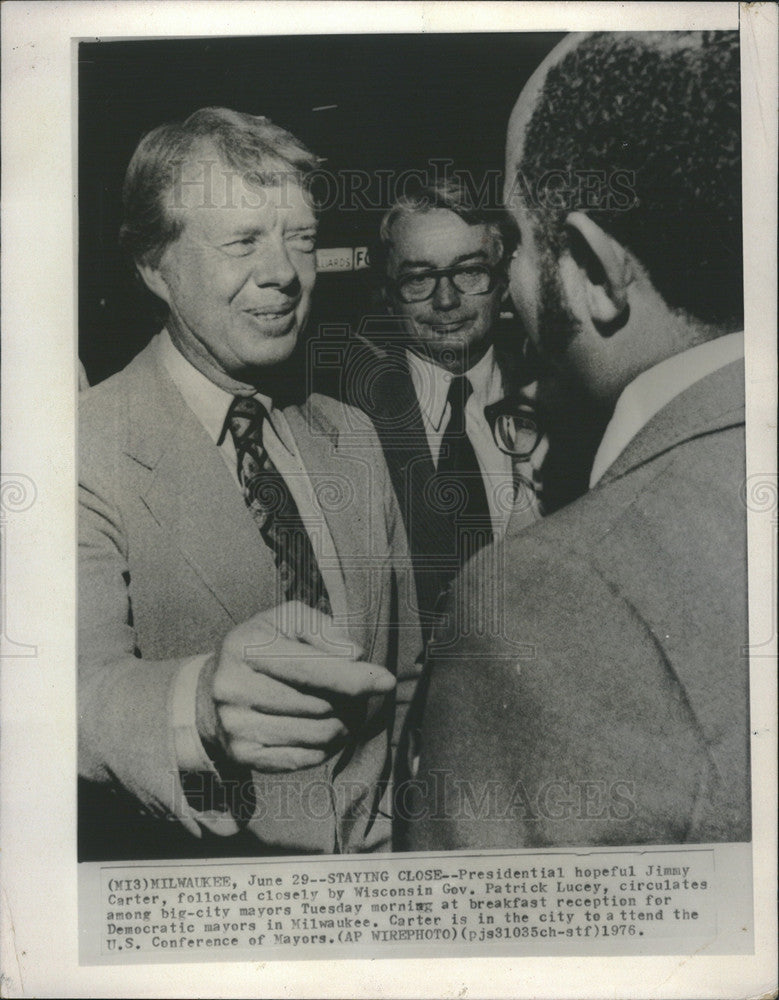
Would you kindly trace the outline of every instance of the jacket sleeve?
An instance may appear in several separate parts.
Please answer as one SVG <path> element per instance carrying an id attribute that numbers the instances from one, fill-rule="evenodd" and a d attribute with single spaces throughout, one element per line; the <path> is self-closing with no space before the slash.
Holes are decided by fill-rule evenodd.
<path id="1" fill-rule="evenodd" d="M 194 811 L 187 800 L 178 763 L 173 716 L 173 701 L 177 678 L 191 657 L 165 660 L 144 660 L 138 647 L 133 626 L 132 583 L 128 561 L 128 541 L 118 504 L 111 499 L 111 489 L 92 469 L 83 470 L 79 493 L 79 672 L 78 695 L 79 727 L 79 776 L 107 787 L 118 787 L 130 793 L 148 815 L 178 819 L 194 836 L 201 836 L 203 825 L 218 834 L 230 835 L 238 829 L 230 813 L 220 810 Z M 199 786 L 205 791 L 218 776 L 215 772 L 200 776 Z"/>

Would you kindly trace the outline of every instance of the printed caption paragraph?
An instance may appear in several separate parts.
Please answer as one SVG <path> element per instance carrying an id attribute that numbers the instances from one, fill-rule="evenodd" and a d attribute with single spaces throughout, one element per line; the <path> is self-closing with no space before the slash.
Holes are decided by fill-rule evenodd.
<path id="1" fill-rule="evenodd" d="M 714 848 L 577 854 L 432 856 L 268 861 L 242 860 L 216 864 L 191 863 L 139 866 L 89 865 L 99 880 L 99 907 L 90 906 L 91 947 L 83 960 L 95 962 L 254 959 L 446 953 L 513 954 L 659 953 L 691 950 L 691 941 L 715 941 L 724 891 Z M 744 911 L 743 951 L 751 944 L 749 906 Z"/>

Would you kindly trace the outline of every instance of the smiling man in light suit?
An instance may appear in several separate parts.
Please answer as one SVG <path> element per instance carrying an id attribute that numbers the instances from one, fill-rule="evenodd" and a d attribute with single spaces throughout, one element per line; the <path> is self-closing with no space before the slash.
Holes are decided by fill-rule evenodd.
<path id="1" fill-rule="evenodd" d="M 318 397 L 282 408 L 273 405 L 280 375 L 308 315 L 315 276 L 316 215 L 305 185 L 319 162 L 296 138 L 264 119 L 212 107 L 147 134 L 134 154 L 125 179 L 123 240 L 142 279 L 168 309 L 167 325 L 126 369 L 82 395 L 80 421 L 79 713 L 81 858 L 354 852 L 384 849 L 389 839 L 388 778 L 392 729 L 402 721 L 394 697 L 398 671 L 412 684 L 420 639 L 402 525 L 377 440 L 349 434 L 343 405 Z"/>
<path id="2" fill-rule="evenodd" d="M 417 782 L 400 799 L 412 821 L 408 841 L 414 849 L 743 841 L 750 838 L 746 545 L 740 142 L 739 48 L 737 32 L 569 35 L 545 60 L 520 95 L 508 128 L 505 197 L 522 237 L 509 269 L 511 294 L 525 325 L 547 362 L 546 381 L 575 385 L 607 425 L 592 465 L 589 493 L 531 529 L 508 528 L 504 543 L 485 550 L 466 569 L 449 607 L 450 623 L 434 640 Z M 495 577 L 502 582 L 501 628 L 478 629 L 480 594 Z"/>

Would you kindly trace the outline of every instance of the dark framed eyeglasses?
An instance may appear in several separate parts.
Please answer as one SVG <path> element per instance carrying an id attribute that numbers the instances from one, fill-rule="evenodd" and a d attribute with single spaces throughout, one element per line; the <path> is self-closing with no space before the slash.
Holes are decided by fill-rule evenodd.
<path id="1" fill-rule="evenodd" d="M 529 460 L 543 437 L 543 432 L 539 425 L 535 408 L 525 398 L 508 397 L 486 407 L 484 411 L 485 417 L 492 430 L 494 440 L 501 452 L 519 460 Z"/>
<path id="2" fill-rule="evenodd" d="M 466 264 L 443 269 L 430 270 L 407 275 L 392 283 L 391 286 L 402 301 L 408 304 L 426 301 L 434 295 L 441 280 L 447 277 L 458 292 L 465 295 L 484 295 L 492 291 L 497 285 L 501 272 L 500 267 L 494 267 L 484 264 Z"/>

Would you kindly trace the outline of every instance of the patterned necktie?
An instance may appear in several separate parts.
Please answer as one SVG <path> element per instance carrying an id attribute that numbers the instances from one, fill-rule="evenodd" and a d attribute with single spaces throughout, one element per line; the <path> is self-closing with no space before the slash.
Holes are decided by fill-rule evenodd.
<path id="1" fill-rule="evenodd" d="M 452 379 L 447 398 L 452 412 L 441 445 L 436 473 L 437 491 L 445 506 L 449 507 L 447 521 L 453 537 L 451 542 L 461 564 L 492 539 L 493 534 L 489 506 L 482 473 L 474 449 L 466 432 L 465 405 L 473 390 L 468 378 L 463 375 Z"/>
<path id="2" fill-rule="evenodd" d="M 238 474 L 245 500 L 263 539 L 272 551 L 279 576 L 279 586 L 284 601 L 297 600 L 328 615 L 332 614 L 329 598 L 311 543 L 294 500 L 283 477 L 274 466 L 263 444 L 263 425 L 268 416 L 265 406 L 253 397 L 235 397 L 228 412 L 227 421 L 236 449 Z"/>

